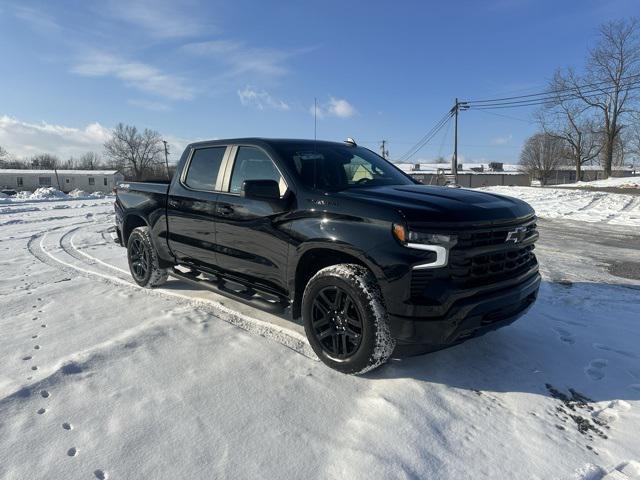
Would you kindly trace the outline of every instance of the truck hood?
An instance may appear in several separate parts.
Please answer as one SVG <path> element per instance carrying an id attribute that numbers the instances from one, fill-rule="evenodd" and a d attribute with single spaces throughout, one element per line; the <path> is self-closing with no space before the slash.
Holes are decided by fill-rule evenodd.
<path id="1" fill-rule="evenodd" d="M 354 200 L 362 200 L 368 204 L 395 207 L 405 218 L 409 224 L 428 224 L 432 222 L 442 225 L 451 223 L 496 224 L 505 223 L 532 216 L 535 212 L 531 206 L 525 202 L 511 197 L 481 191 L 459 188 L 418 185 L 399 185 L 367 188 L 355 188 L 347 190 L 341 192 L 341 196 Z"/>

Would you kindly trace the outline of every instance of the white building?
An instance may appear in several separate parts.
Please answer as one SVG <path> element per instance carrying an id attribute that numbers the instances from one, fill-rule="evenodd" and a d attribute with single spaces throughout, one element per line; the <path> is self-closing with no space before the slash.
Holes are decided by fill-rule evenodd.
<path id="1" fill-rule="evenodd" d="M 0 189 L 12 189 L 17 191 L 26 190 L 33 191 L 41 187 L 53 187 L 67 193 L 75 189 L 79 189 L 91 193 L 96 191 L 109 192 L 120 183 L 124 181 L 124 176 L 117 170 L 35 170 L 10 169 L 0 169 Z"/>

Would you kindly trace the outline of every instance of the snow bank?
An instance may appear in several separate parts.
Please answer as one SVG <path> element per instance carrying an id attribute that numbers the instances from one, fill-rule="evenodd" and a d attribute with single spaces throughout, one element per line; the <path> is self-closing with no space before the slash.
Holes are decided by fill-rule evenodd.
<path id="1" fill-rule="evenodd" d="M 39 188 L 29 195 L 28 199 L 32 200 L 47 199 L 63 199 L 67 197 L 67 194 L 53 187 L 42 187 Z"/>
<path id="2" fill-rule="evenodd" d="M 566 188 L 564 187 L 593 188 L 611 187 L 620 188 L 636 188 L 640 189 L 640 175 L 635 177 L 626 177 L 614 178 L 614 177 L 603 180 L 589 181 L 582 181 L 574 183 L 556 185 L 557 187 Z"/>
<path id="3" fill-rule="evenodd" d="M 515 187 L 496 186 L 482 188 L 481 190 L 514 197 L 521 199 L 529 203 L 535 209 L 538 216 L 545 218 L 564 219 L 587 222 L 634 226 L 640 226 L 640 196 L 624 194 L 575 190 L 556 188 Z"/>
<path id="4" fill-rule="evenodd" d="M 76 197 L 85 197 L 89 194 L 88 193 L 80 189 L 75 189 L 68 193 L 69 196 Z"/>

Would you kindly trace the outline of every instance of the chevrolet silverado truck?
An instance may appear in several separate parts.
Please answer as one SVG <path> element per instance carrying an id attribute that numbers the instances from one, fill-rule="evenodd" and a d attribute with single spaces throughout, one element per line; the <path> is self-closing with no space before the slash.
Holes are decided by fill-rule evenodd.
<path id="1" fill-rule="evenodd" d="M 384 363 L 394 353 L 404 356 L 443 348 L 506 325 L 523 315 L 535 301 L 541 281 L 533 246 L 538 237 L 534 210 L 524 201 L 485 192 L 419 184 L 388 161 L 350 139 L 345 143 L 309 140 L 244 138 L 201 142 L 187 145 L 170 183 L 126 183 L 118 186 L 115 204 L 117 242 L 126 247 L 132 277 L 140 286 L 152 288 L 163 284 L 170 275 L 272 311 L 284 313 L 303 322 L 308 341 L 320 359 L 331 368 L 350 374 L 364 373 Z"/>

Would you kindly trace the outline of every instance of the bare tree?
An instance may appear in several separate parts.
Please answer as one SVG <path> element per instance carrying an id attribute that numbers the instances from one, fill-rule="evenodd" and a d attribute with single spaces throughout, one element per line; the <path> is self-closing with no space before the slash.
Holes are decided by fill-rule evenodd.
<path id="1" fill-rule="evenodd" d="M 541 185 L 545 185 L 550 177 L 553 170 L 556 170 L 566 156 L 566 147 L 564 141 L 556 136 L 554 136 L 544 133 L 537 133 L 528 138 L 523 147 L 520 157 L 520 163 L 522 170 L 529 174 L 531 177 L 540 181 Z"/>
<path id="2" fill-rule="evenodd" d="M 599 157 L 602 147 L 602 137 L 599 133 L 594 119 L 589 116 L 591 108 L 580 100 L 562 93 L 567 91 L 571 82 L 562 71 L 557 70 L 549 86 L 549 91 L 553 92 L 553 98 L 538 111 L 536 116 L 541 127 L 546 134 L 557 138 L 565 142 L 568 147 L 567 158 L 575 166 L 577 182 L 582 179 L 581 167 Z"/>
<path id="3" fill-rule="evenodd" d="M 100 155 L 91 151 L 84 154 L 79 158 L 78 163 L 78 167 L 81 169 L 90 170 L 94 170 L 99 169 L 102 165 L 102 161 Z"/>
<path id="4" fill-rule="evenodd" d="M 134 126 L 126 125 L 119 123 L 113 131 L 112 136 L 104 145 L 106 155 L 111 161 L 111 165 L 124 170 L 133 177 L 134 180 L 142 180 L 151 172 L 157 164 L 162 162 L 162 156 L 163 148 L 161 138 L 159 133 L 155 131 L 147 129 L 141 132 Z"/>
<path id="5" fill-rule="evenodd" d="M 611 173 L 616 142 L 622 130 L 624 116 L 630 112 L 632 103 L 636 99 L 635 90 L 640 72 L 640 37 L 638 20 L 634 18 L 627 20 L 612 21 L 604 24 L 600 27 L 600 41 L 590 53 L 585 76 L 580 77 L 570 70 L 568 80 L 575 92 L 586 105 L 598 109 L 602 116 L 602 132 L 604 140 L 602 159 L 605 177 L 609 177 Z"/>
<path id="6" fill-rule="evenodd" d="M 9 157 L 8 151 L 1 146 L 0 147 L 0 168 L 6 168 L 6 163 Z"/>
<path id="7" fill-rule="evenodd" d="M 31 157 L 30 164 L 32 169 L 47 169 L 54 170 L 59 168 L 60 162 L 59 158 L 51 154 L 45 153 Z"/>
<path id="8" fill-rule="evenodd" d="M 629 127 L 626 131 L 626 142 L 625 142 L 628 146 L 628 152 L 633 160 L 633 166 L 637 163 L 640 164 L 640 112 L 636 112 L 633 117 L 631 123 Z"/>

